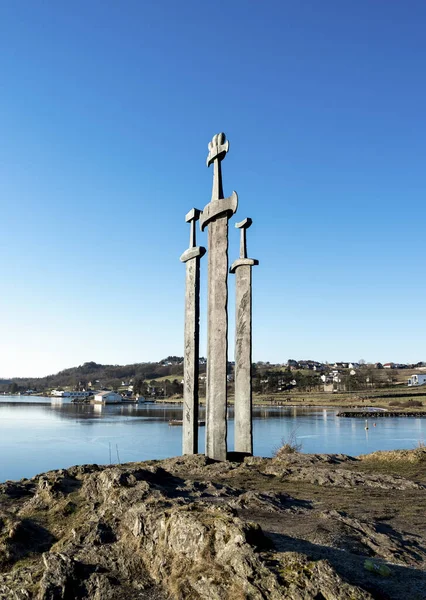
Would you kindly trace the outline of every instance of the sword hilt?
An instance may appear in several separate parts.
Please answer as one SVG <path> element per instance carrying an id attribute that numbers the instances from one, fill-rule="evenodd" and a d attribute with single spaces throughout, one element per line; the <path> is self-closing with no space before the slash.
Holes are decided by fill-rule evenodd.
<path id="1" fill-rule="evenodd" d="M 190 237 L 189 248 L 193 248 L 196 247 L 196 227 L 195 229 L 196 221 L 199 219 L 202 211 L 193 207 L 185 216 L 185 221 L 190 223 Z"/>
<path id="2" fill-rule="evenodd" d="M 221 163 L 229 149 L 229 144 L 224 133 L 219 133 L 214 136 L 208 145 L 209 153 L 207 159 L 207 165 L 208 167 L 213 163 L 214 172 L 213 173 L 213 184 L 211 201 L 222 199 L 224 197 L 222 183 Z"/>
<path id="3" fill-rule="evenodd" d="M 235 224 L 236 228 L 240 229 L 240 259 L 247 259 L 247 246 L 246 231 L 252 224 L 252 218 L 247 218 L 242 221 Z"/>
<path id="4" fill-rule="evenodd" d="M 196 223 L 200 217 L 203 213 L 199 209 L 193 208 L 185 216 L 185 221 L 190 223 L 190 235 L 189 248 L 182 254 L 180 258 L 181 262 L 186 262 L 190 260 L 195 258 L 204 256 L 206 249 L 203 247 L 196 247 L 196 231 L 195 227 Z"/>

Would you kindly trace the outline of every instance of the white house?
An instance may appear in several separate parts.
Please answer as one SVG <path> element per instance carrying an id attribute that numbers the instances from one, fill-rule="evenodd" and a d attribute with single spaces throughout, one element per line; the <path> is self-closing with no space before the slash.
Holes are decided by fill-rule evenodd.
<path id="1" fill-rule="evenodd" d="M 426 374 L 413 374 L 408 380 L 408 386 L 410 387 L 414 386 L 418 386 L 426 384 Z"/>
<path id="2" fill-rule="evenodd" d="M 94 402 L 97 403 L 108 404 L 112 404 L 121 403 L 122 401 L 122 396 L 119 394 L 115 392 L 111 391 L 104 391 L 96 394 L 95 394 L 94 398 Z"/>

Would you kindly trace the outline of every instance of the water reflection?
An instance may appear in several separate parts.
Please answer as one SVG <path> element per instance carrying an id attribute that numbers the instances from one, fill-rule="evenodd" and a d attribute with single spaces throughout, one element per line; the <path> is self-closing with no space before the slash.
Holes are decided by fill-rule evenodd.
<path id="1" fill-rule="evenodd" d="M 122 462 L 174 456 L 181 453 L 181 427 L 169 427 L 168 421 L 182 418 L 182 406 L 173 404 L 79 405 L 67 401 L 53 402 L 48 398 L 0 397 L 0 481 L 32 476 L 38 472 L 83 463 L 107 464 L 109 460 L 109 446 L 115 449 L 117 445 Z M 310 407 L 288 407 L 254 408 L 254 454 L 267 456 L 294 432 L 304 452 L 339 452 L 355 455 L 380 449 L 411 448 L 425 438 L 426 419 L 376 419 L 376 427 L 365 430 L 365 419 L 336 418 L 338 410 Z M 229 407 L 228 447 L 233 449 L 233 407 Z M 200 452 L 204 451 L 204 427 L 200 432 Z M 205 410 L 202 406 L 199 418 L 204 419 Z"/>

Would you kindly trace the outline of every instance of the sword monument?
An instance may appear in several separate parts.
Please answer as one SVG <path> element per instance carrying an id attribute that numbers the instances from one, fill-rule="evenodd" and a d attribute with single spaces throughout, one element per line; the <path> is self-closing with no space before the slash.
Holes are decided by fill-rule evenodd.
<path id="1" fill-rule="evenodd" d="M 238 199 L 235 190 L 230 197 L 224 198 L 222 183 L 221 163 L 229 149 L 229 144 L 223 132 L 214 136 L 208 147 L 207 167 L 213 164 L 213 184 L 211 201 L 204 209 L 200 219 L 200 224 L 202 232 L 208 225 L 208 307 L 207 330 L 207 373 L 206 396 L 206 455 L 211 458 L 224 461 L 227 457 L 227 386 L 228 314 L 227 310 L 228 290 L 227 284 L 228 272 L 228 219 L 237 211 Z"/>
<path id="2" fill-rule="evenodd" d="M 199 406 L 198 389 L 199 363 L 199 319 L 200 287 L 200 260 L 206 251 L 204 247 L 196 246 L 196 233 L 195 226 L 201 212 L 194 208 L 185 216 L 185 221 L 190 223 L 190 240 L 189 247 L 179 259 L 186 264 L 185 316 L 184 351 L 184 395 L 183 418 L 183 454 L 196 454 L 198 450 L 198 410 Z"/>
<path id="3" fill-rule="evenodd" d="M 230 273 L 235 273 L 236 279 L 236 292 L 235 371 L 234 442 L 235 452 L 251 455 L 253 451 L 252 426 L 252 383 L 251 379 L 252 363 L 252 267 L 259 264 L 258 260 L 247 258 L 247 249 L 246 232 L 253 222 L 249 217 L 235 225 L 240 231 L 240 258 L 233 263 L 230 269 Z"/>

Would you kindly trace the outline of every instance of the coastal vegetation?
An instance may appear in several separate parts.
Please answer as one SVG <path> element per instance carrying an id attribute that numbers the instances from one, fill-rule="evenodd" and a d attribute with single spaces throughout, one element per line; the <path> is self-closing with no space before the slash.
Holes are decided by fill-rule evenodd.
<path id="1" fill-rule="evenodd" d="M 157 362 L 138 363 L 126 365 L 104 365 L 91 361 L 79 366 L 66 369 L 54 374 L 38 378 L 25 377 L 8 379 L 0 379 L 0 392 L 8 392 L 12 393 L 21 392 L 30 389 L 44 392 L 53 389 L 71 389 L 75 390 L 91 388 L 96 389 L 103 387 L 117 390 L 123 387 L 128 387 L 130 383 L 140 385 L 140 391 L 143 392 L 149 382 L 164 377 L 170 381 L 177 380 L 181 383 L 183 372 L 183 357 L 176 357 L 172 356 Z M 200 370 L 204 369 L 201 364 Z"/>
<path id="2" fill-rule="evenodd" d="M 408 374 L 425 372 L 425 367 L 413 365 L 408 371 L 406 365 L 402 368 L 385 369 L 380 363 L 372 364 L 359 364 L 353 369 L 349 368 L 350 363 L 336 363 L 343 366 L 336 368 L 333 364 L 304 361 L 298 362 L 289 360 L 286 365 L 261 362 L 253 363 L 252 370 L 252 383 L 254 393 L 265 395 L 281 392 L 316 392 L 323 391 L 325 382 L 330 382 L 334 392 L 352 392 L 382 389 L 407 383 Z M 41 392 L 51 389 L 70 388 L 78 390 L 89 387 L 95 388 L 100 385 L 115 389 L 131 384 L 139 386 L 142 393 L 148 387 L 156 387 L 158 396 L 180 393 L 175 387 L 169 385 L 174 382 L 181 384 L 183 376 L 183 356 L 169 356 L 157 362 L 134 363 L 127 365 L 105 365 L 90 361 L 79 366 L 63 370 L 58 373 L 44 377 L 23 377 L 7 379 L 0 379 L 0 392 L 16 393 L 31 389 Z M 201 357 L 199 367 L 201 396 L 205 387 L 206 359 Z M 228 362 L 228 380 L 232 382 L 235 363 Z M 289 365 L 295 363 L 297 367 Z"/>
<path id="3" fill-rule="evenodd" d="M 253 401 L 260 405 L 315 405 L 353 407 L 361 408 L 369 405 L 397 410 L 423 410 L 426 405 L 426 386 L 407 387 L 408 376 L 414 373 L 426 373 L 422 362 L 407 369 L 407 365 L 387 369 L 378 363 L 374 365 L 361 362 L 353 369 L 343 362 L 339 366 L 317 363 L 313 361 L 289 361 L 285 365 L 260 362 L 254 363 L 252 373 Z M 104 365 L 92 361 L 43 378 L 17 378 L 0 380 L 0 393 L 13 394 L 24 393 L 29 390 L 40 395 L 48 395 L 52 389 L 64 390 L 111 389 L 121 393 L 130 391 L 135 395 L 145 396 L 158 401 L 181 401 L 183 389 L 183 357 L 169 356 L 160 361 L 123 365 Z M 200 375 L 199 380 L 200 402 L 205 402 L 206 370 L 206 360 L 201 357 L 199 367 Z M 233 402 L 234 385 L 233 380 L 234 365 L 230 362 L 228 366 L 228 386 L 229 402 Z"/>

